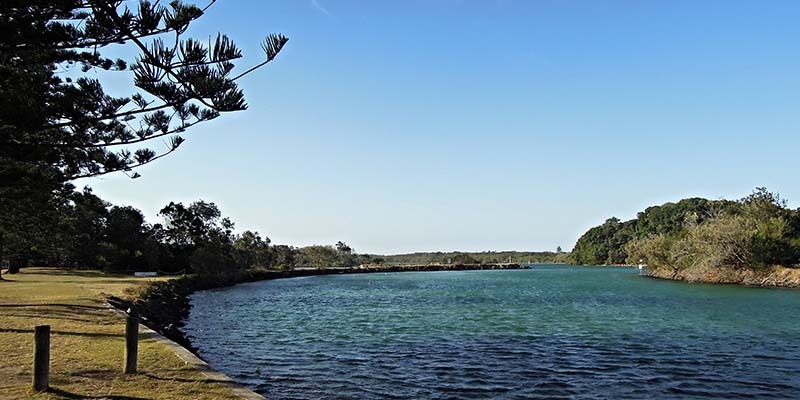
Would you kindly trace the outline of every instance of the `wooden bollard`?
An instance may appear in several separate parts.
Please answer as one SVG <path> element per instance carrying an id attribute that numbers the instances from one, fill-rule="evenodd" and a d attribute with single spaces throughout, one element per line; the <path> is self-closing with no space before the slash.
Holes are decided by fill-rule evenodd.
<path id="1" fill-rule="evenodd" d="M 32 385 L 35 391 L 43 391 L 49 389 L 50 335 L 50 325 L 35 326 L 34 370 Z"/>
<path id="2" fill-rule="evenodd" d="M 135 309 L 131 308 L 128 313 L 126 320 L 125 340 L 126 340 L 125 348 L 124 367 L 124 374 L 133 374 L 137 372 L 138 348 L 138 342 L 139 320 L 138 312 Z"/>

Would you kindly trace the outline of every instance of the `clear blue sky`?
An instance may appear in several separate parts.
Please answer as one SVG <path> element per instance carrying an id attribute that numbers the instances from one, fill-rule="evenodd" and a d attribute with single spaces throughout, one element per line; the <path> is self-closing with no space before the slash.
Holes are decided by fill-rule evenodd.
<path id="1" fill-rule="evenodd" d="M 611 216 L 628 219 L 647 206 L 691 196 L 740 198 L 759 185 L 778 191 L 796 208 L 800 203 L 800 133 L 800 2 L 794 1 L 445 1 L 221 0 L 192 29 L 201 39 L 218 31 L 226 32 L 244 48 L 246 65 L 260 61 L 259 39 L 269 32 L 283 32 L 291 41 L 275 62 L 243 81 L 250 109 L 195 128 L 177 153 L 140 170 L 143 177 L 135 181 L 119 175 L 76 182 L 91 185 L 104 199 L 141 208 L 152 223 L 166 202 L 202 199 L 217 203 L 240 229 L 258 230 L 276 242 L 296 245 L 329 244 L 342 239 L 361 252 L 388 253 L 435 250 L 552 250 L 558 245 L 570 250 L 581 233 Z"/>

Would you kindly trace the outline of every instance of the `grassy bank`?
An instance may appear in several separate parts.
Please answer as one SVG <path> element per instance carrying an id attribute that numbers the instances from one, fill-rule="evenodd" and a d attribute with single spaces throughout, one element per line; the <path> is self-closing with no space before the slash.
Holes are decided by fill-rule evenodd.
<path id="1" fill-rule="evenodd" d="M 231 399 L 235 397 L 228 387 L 210 381 L 196 370 L 188 366 L 166 347 L 151 338 L 143 337 L 140 343 L 139 374 L 126 376 L 121 373 L 124 343 L 124 320 L 106 307 L 105 297 L 109 295 L 125 298 L 127 288 L 134 288 L 153 280 L 123 276 L 111 276 L 96 272 L 79 271 L 73 272 L 30 268 L 17 275 L 2 275 L 9 281 L 0 281 L 0 374 L 0 399 L 81 399 L 86 398 L 126 400 L 145 399 Z M 36 394 L 29 393 L 32 369 L 33 339 L 34 325 L 51 324 L 51 392 Z"/>

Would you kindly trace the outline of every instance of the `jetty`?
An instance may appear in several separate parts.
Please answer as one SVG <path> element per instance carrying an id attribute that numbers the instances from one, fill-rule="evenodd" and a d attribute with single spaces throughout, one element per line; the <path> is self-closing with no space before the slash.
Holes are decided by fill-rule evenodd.
<path id="1" fill-rule="evenodd" d="M 330 267 L 322 269 L 297 267 L 286 275 L 294 275 L 298 273 L 302 275 L 348 274 L 357 273 L 401 272 L 410 271 L 458 271 L 481 270 L 510 270 L 529 269 L 531 265 L 518 263 L 493 263 L 471 264 L 454 263 L 450 264 L 441 263 L 411 264 L 394 263 L 390 264 L 368 264 L 351 267 Z"/>

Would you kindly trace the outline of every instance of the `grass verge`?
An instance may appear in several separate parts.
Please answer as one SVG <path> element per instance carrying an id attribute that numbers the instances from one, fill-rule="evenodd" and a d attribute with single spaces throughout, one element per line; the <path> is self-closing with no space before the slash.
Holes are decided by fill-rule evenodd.
<path id="1" fill-rule="evenodd" d="M 188 366 L 166 347 L 149 338 L 140 339 L 139 374 L 125 376 L 122 372 L 124 341 L 124 320 L 106 307 L 105 299 L 108 295 L 125 297 L 126 289 L 145 284 L 153 279 L 109 275 L 92 271 L 66 271 L 47 269 L 29 268 L 16 275 L 3 275 L 6 281 L 0 281 L 0 375 L 0 399 L 106 399 L 121 400 L 152 399 L 232 399 L 236 398 L 229 388 L 209 380 L 198 371 Z M 51 339 L 51 390 L 43 393 L 31 393 L 29 389 L 32 377 L 33 333 L 35 325 L 50 325 L 52 330 Z"/>

